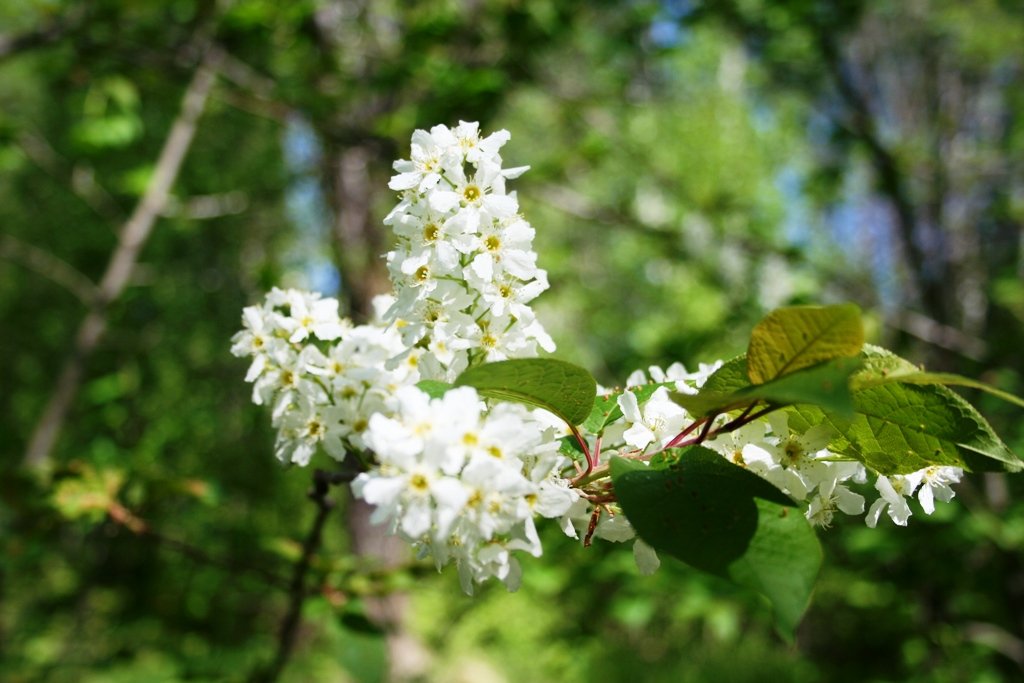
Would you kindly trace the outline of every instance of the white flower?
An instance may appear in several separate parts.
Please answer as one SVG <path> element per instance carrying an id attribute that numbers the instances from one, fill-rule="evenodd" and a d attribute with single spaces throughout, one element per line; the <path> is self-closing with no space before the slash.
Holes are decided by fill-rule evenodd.
<path id="1" fill-rule="evenodd" d="M 907 475 L 878 476 L 875 486 L 881 496 L 873 503 L 866 516 L 865 521 L 868 527 L 875 528 L 882 513 L 886 511 L 894 523 L 901 526 L 906 526 L 912 512 L 905 498 L 912 496 L 920 481 L 920 477 L 918 473 Z"/>
<path id="2" fill-rule="evenodd" d="M 396 162 L 391 187 L 403 191 L 399 202 L 384 220 L 399 236 L 397 247 L 385 256 L 395 291 L 395 298 L 384 318 L 399 326 L 406 346 L 416 344 L 429 350 L 422 360 L 429 377 L 450 381 L 471 363 L 535 356 L 539 347 L 551 352 L 555 346 L 527 304 L 548 286 L 545 272 L 536 268 L 537 255 L 532 249 L 533 229 L 519 214 L 515 193 L 506 193 L 505 181 L 526 171 L 526 167 L 503 170 L 499 149 L 510 138 L 505 130 L 482 138 L 477 123 L 461 122 L 455 129 L 439 126 L 413 134 L 412 160 Z"/>
<path id="3" fill-rule="evenodd" d="M 648 576 L 654 574 L 660 566 L 661 563 L 656 551 L 641 539 L 637 538 L 633 545 L 634 560 L 641 575 Z"/>
<path id="4" fill-rule="evenodd" d="M 642 450 L 652 443 L 656 443 L 659 447 L 663 447 L 680 432 L 687 418 L 686 411 L 669 399 L 666 387 L 659 387 L 645 403 L 641 412 L 635 393 L 626 391 L 618 397 L 617 402 L 625 417 L 625 421 L 632 425 L 624 434 L 626 444 Z"/>
<path id="5" fill-rule="evenodd" d="M 950 486 L 960 481 L 963 474 L 963 469 L 956 467 L 931 466 L 920 471 L 921 479 L 921 485 L 918 491 L 918 498 L 926 514 L 932 514 L 935 508 L 934 501 L 936 497 L 943 502 L 949 502 L 956 495 Z"/>
<path id="6" fill-rule="evenodd" d="M 826 528 L 831 525 L 835 511 L 838 510 L 849 515 L 858 515 L 864 513 L 865 500 L 863 496 L 854 492 L 839 482 L 839 477 L 834 477 L 820 484 L 815 494 L 811 499 L 806 512 L 806 517 L 813 525 Z"/>
<path id="7" fill-rule="evenodd" d="M 394 190 L 406 190 L 415 188 L 422 192 L 434 187 L 441 179 L 442 162 L 449 153 L 455 138 L 444 125 L 433 127 L 430 132 L 419 130 L 413 132 L 411 148 L 411 160 L 395 160 L 393 168 L 400 173 L 390 180 L 389 187 Z"/>
<path id="8" fill-rule="evenodd" d="M 338 315 L 338 301 L 332 298 L 321 299 L 319 294 L 290 290 L 284 292 L 288 314 L 280 316 L 280 326 L 290 334 L 288 341 L 292 343 L 301 342 L 311 335 L 325 341 L 336 339 L 343 334 L 345 327 Z"/>
<path id="9" fill-rule="evenodd" d="M 400 387 L 394 395 L 394 416 L 372 415 L 365 440 L 377 455 L 378 465 L 359 475 L 353 485 L 354 494 L 377 506 L 371 520 L 389 523 L 391 529 L 418 546 L 423 556 L 433 556 L 439 568 L 453 560 L 458 566 L 464 589 L 470 593 L 474 584 L 494 576 L 511 588 L 517 585 L 518 567 L 511 552 L 524 551 L 539 557 L 542 547 L 534 523 L 534 517 L 563 517 L 580 495 L 559 474 L 569 462 L 557 452 L 557 443 L 543 439 L 551 430 L 520 405 L 500 404 L 488 412 L 473 387 L 458 387 L 433 400 L 414 386 Z"/>

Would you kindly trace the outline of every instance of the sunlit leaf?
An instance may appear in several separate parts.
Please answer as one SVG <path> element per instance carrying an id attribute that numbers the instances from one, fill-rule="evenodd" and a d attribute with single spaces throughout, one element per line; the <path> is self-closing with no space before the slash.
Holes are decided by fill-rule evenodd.
<path id="1" fill-rule="evenodd" d="M 830 306 L 802 306 L 781 308 L 771 312 L 752 331 L 747 357 L 747 369 L 752 384 L 761 384 L 786 374 L 832 359 L 858 356 L 865 340 L 859 307 L 852 304 Z"/>
<path id="2" fill-rule="evenodd" d="M 731 391 L 722 391 L 714 388 L 710 381 L 695 395 L 672 393 L 672 399 L 696 417 L 735 410 L 762 401 L 780 406 L 794 404 L 814 404 L 847 416 L 853 414 L 853 403 L 849 387 L 850 377 L 862 366 L 859 358 L 838 358 L 793 372 L 766 383 L 758 385 L 740 384 L 739 377 L 732 376 L 717 385 L 736 387 Z M 736 363 L 730 371 L 734 375 Z"/>
<path id="3" fill-rule="evenodd" d="M 572 425 L 581 424 L 591 414 L 596 394 L 596 382 L 585 369 L 567 362 L 553 359 L 517 359 L 484 364 L 465 371 L 455 381 L 455 386 L 473 386 L 483 396 L 522 403 L 546 409 Z"/>

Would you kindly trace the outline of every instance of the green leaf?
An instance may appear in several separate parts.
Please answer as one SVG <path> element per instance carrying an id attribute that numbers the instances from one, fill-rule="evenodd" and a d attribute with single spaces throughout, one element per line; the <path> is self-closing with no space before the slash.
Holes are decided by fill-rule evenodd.
<path id="1" fill-rule="evenodd" d="M 1019 472 L 1024 465 L 1003 443 L 984 419 L 970 404 L 947 388 L 936 385 L 906 385 L 895 382 L 861 389 L 854 392 L 855 415 L 851 420 L 810 406 L 799 406 L 790 410 L 790 427 L 799 432 L 821 422 L 830 423 L 842 436 L 828 446 L 835 452 L 855 458 L 883 475 L 906 474 L 932 465 L 961 467 L 973 471 L 996 470 Z"/>
<path id="2" fill-rule="evenodd" d="M 805 306 L 781 308 L 771 312 L 752 331 L 747 357 L 748 376 L 753 384 L 761 384 L 794 371 L 836 358 L 858 356 L 864 343 L 864 334 L 859 308 L 851 303 L 825 307 Z"/>
<path id="3" fill-rule="evenodd" d="M 568 457 L 574 460 L 579 460 L 584 459 L 585 455 L 579 442 L 574 436 L 568 436 L 559 439 L 559 452 Z"/>
<path id="4" fill-rule="evenodd" d="M 864 367 L 852 377 L 851 383 L 857 416 L 851 423 L 835 416 L 816 415 L 802 407 L 800 419 L 811 421 L 817 419 L 830 421 L 845 436 L 829 448 L 857 458 L 883 474 L 907 473 L 932 465 L 953 465 L 976 471 L 993 470 L 1015 472 L 1024 470 L 1024 463 L 1004 444 L 985 419 L 970 403 L 944 385 L 954 381 L 969 386 L 982 383 L 942 373 L 927 373 L 908 361 L 880 347 L 865 344 L 862 355 Z M 1006 394 L 984 384 L 976 387 Z"/>
<path id="5" fill-rule="evenodd" d="M 455 386 L 473 386 L 483 396 L 522 403 L 546 409 L 558 416 L 570 425 L 578 425 L 588 418 L 593 408 L 596 394 L 596 382 L 585 369 L 567 362 L 551 359 L 516 359 L 485 364 L 466 370 L 456 379 Z"/>
<path id="6" fill-rule="evenodd" d="M 745 354 L 729 360 L 713 373 L 694 396 L 677 392 L 671 395 L 672 399 L 694 417 L 702 417 L 713 412 L 720 412 L 734 401 L 736 392 L 750 386 L 746 371 L 747 363 Z"/>
<path id="7" fill-rule="evenodd" d="M 1024 399 L 980 381 L 952 373 L 928 372 L 920 369 L 909 362 L 883 349 L 866 345 L 865 350 L 875 360 L 873 365 L 866 367 L 869 371 L 858 378 L 858 385 L 867 387 L 892 382 L 923 385 L 963 386 L 979 390 L 1018 406 L 1024 408 Z"/>
<path id="8" fill-rule="evenodd" d="M 124 473 L 119 470 L 111 469 L 98 470 L 87 464 L 81 466 L 79 476 L 62 479 L 55 486 L 52 496 L 52 504 L 67 519 L 87 518 L 93 521 L 100 521 L 116 502 L 118 494 L 125 480 Z"/>
<path id="9" fill-rule="evenodd" d="M 596 396 L 592 410 L 582 425 L 586 432 L 592 434 L 601 434 L 607 425 L 615 421 L 623 415 L 622 411 L 618 404 L 617 399 L 628 389 L 615 389 L 606 394 L 600 394 Z M 627 388 L 636 396 L 638 404 L 642 405 L 662 386 L 674 388 L 675 383 L 652 383 Z"/>
<path id="10" fill-rule="evenodd" d="M 897 377 L 895 381 L 912 384 L 938 384 L 946 386 L 964 386 L 982 391 L 1008 402 L 1024 408 L 1024 399 L 980 381 L 950 373 L 938 373 L 921 371 Z"/>
<path id="11" fill-rule="evenodd" d="M 739 385 L 739 378 L 733 376 L 719 382 L 718 386 L 736 387 L 731 391 L 720 391 L 710 381 L 695 395 L 673 394 L 671 398 L 696 417 L 735 410 L 761 400 L 778 405 L 799 404 L 815 404 L 846 416 L 852 416 L 854 406 L 849 388 L 850 378 L 862 366 L 859 358 L 838 358 L 785 375 L 766 383 L 752 386 L 743 379 L 743 384 Z M 735 376 L 735 366 L 729 372 Z"/>
<path id="12" fill-rule="evenodd" d="M 427 379 L 429 380 L 422 380 L 416 383 L 416 386 L 431 398 L 440 398 L 454 385 L 440 381 Z"/>
<path id="13" fill-rule="evenodd" d="M 784 375 L 772 381 L 739 391 L 736 395 L 752 398 L 757 398 L 776 404 L 811 404 L 820 406 L 827 410 L 849 417 L 854 413 L 854 405 L 849 386 L 851 377 L 861 366 L 861 360 L 857 358 L 837 358 L 802 370 Z"/>
<path id="14" fill-rule="evenodd" d="M 655 548 L 700 570 L 726 578 L 762 594 L 772 604 L 778 629 L 790 638 L 807 606 L 822 559 L 821 549 L 815 534 L 793 502 L 772 485 L 746 470 L 728 463 L 720 455 L 702 447 L 693 447 L 672 453 L 676 456 L 648 466 L 634 460 L 612 458 L 611 469 L 615 491 L 623 510 L 641 538 Z"/>

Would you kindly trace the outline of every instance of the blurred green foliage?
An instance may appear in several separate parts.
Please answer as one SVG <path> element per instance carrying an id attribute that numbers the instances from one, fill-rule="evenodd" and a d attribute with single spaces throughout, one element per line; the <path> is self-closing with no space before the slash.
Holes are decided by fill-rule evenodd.
<path id="1" fill-rule="evenodd" d="M 853 300 L 874 313 L 874 338 L 902 354 L 1022 393 L 1023 255 L 1024 16 L 1018 4 L 994 0 L 899 2 L 517 0 L 370 2 L 236 0 L 230 3 L 19 0 L 0 4 L 0 410 L 0 677 L 5 681 L 240 681 L 273 657 L 288 597 L 284 588 L 315 510 L 305 497 L 310 473 L 277 467 L 264 413 L 250 404 L 243 365 L 226 352 L 242 308 L 276 283 L 334 287 L 355 313 L 386 242 L 379 221 L 393 198 L 386 189 L 390 160 L 405 155 L 411 129 L 466 119 L 513 132 L 505 158 L 533 169 L 515 185 L 553 286 L 538 303 L 541 317 L 559 342 L 558 356 L 587 367 L 609 386 L 646 364 L 707 361 L 741 352 L 752 324 L 778 304 Z M 817 593 L 793 648 L 773 636 L 769 608 L 735 588 L 667 561 L 655 577 L 637 577 L 628 549 L 579 545 L 546 528 L 544 559 L 525 561 L 523 589 L 513 596 L 496 586 L 465 598 L 455 577 L 418 566 L 392 573 L 353 553 L 344 510 L 332 518 L 312 568 L 316 594 L 305 603 L 297 650 L 282 680 L 383 680 L 388 666 L 386 640 L 365 621 L 371 595 L 401 590 L 409 596 L 405 627 L 429 656 L 423 679 L 439 681 L 1011 681 L 1024 675 L 1024 486 L 999 474 L 969 477 L 955 503 L 902 529 L 867 530 L 854 519 L 822 534 L 827 558 Z M 125 293 L 107 308 L 108 333 L 92 357 L 44 479 L 22 468 L 23 453 L 86 311 L 82 283 L 101 278 L 121 226 L 151 179 L 157 156 L 207 38 L 227 56 L 180 175 Z M 972 395 L 1016 452 L 1024 452 L 1024 426 L 1015 408 Z M 346 241 L 343 221 L 366 203 L 364 242 Z M 352 167 L 365 175 L 362 195 L 349 182 Z"/>

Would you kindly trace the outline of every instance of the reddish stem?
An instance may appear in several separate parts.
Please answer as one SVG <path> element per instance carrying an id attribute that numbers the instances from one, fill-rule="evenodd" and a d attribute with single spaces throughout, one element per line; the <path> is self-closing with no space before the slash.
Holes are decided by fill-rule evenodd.
<path id="1" fill-rule="evenodd" d="M 706 421 L 707 417 L 696 420 L 692 423 L 670 441 L 664 448 L 666 449 L 680 446 L 684 438 L 691 433 Z"/>

